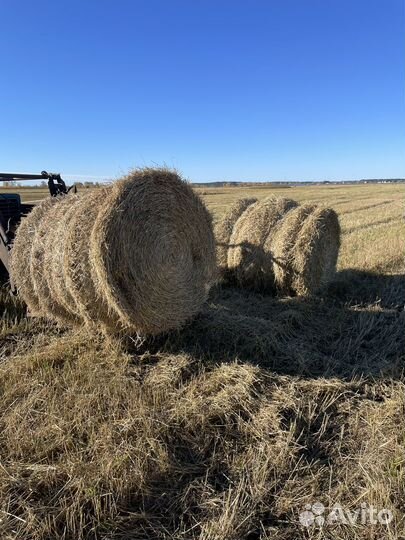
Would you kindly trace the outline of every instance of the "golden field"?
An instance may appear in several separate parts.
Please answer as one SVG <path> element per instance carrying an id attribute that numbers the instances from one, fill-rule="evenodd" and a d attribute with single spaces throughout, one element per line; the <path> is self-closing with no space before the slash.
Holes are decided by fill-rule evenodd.
<path id="1" fill-rule="evenodd" d="M 217 286 L 200 315 L 182 330 L 152 339 L 117 341 L 62 328 L 42 320 L 27 318 L 24 307 L 3 288 L 1 297 L 0 374 L 0 539 L 9 540 L 92 539 L 96 540 L 153 539 L 251 540 L 324 538 L 337 539 L 399 539 L 405 536 L 405 314 L 404 260 L 405 256 L 404 184 L 369 184 L 290 187 L 198 188 L 215 220 L 239 197 L 263 197 L 272 194 L 330 206 L 338 212 L 343 234 L 337 277 L 322 296 L 307 299 L 269 296 L 227 286 Z M 324 523 L 304 526 L 299 516 L 322 502 Z M 389 524 L 370 517 L 369 509 L 388 509 L 393 514 Z M 336 503 L 342 506 L 345 520 L 330 522 L 325 518 Z M 26 201 L 43 198 L 45 191 L 24 188 L 21 192 Z"/>

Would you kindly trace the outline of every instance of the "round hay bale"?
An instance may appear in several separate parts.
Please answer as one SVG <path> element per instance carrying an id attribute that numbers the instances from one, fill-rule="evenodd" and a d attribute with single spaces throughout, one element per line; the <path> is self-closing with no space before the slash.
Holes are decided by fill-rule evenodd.
<path id="1" fill-rule="evenodd" d="M 228 257 L 228 253 L 229 243 L 234 226 L 236 222 L 249 206 L 258 201 L 256 198 L 245 198 L 239 200 L 232 204 L 226 213 L 221 218 L 215 226 L 214 230 L 216 241 L 217 262 L 218 268 L 222 275 L 225 274 L 228 265 L 227 261 Z"/>
<path id="2" fill-rule="evenodd" d="M 292 289 L 298 296 L 305 296 L 315 294 L 324 288 L 332 279 L 335 273 L 340 244 L 340 227 L 338 217 L 334 210 L 327 208 L 316 208 L 306 219 L 301 229 L 292 253 L 293 269 Z"/>
<path id="3" fill-rule="evenodd" d="M 289 294 L 291 290 L 291 282 L 292 278 L 291 271 L 291 254 L 299 232 L 303 223 L 306 218 L 315 208 L 315 206 L 306 204 L 295 208 L 284 217 L 272 238 L 268 238 L 265 244 L 265 251 L 270 254 L 273 261 L 273 268 L 275 284 L 277 291 L 282 294 Z"/>
<path id="4" fill-rule="evenodd" d="M 228 268 L 233 271 L 238 283 L 243 286 L 258 289 L 272 288 L 274 284 L 273 266 L 271 258 L 264 250 L 264 243 L 273 235 L 273 230 L 279 222 L 289 211 L 297 206 L 296 202 L 289 199 L 270 196 L 261 201 L 250 205 L 236 222 L 231 235 L 228 253 Z"/>
<path id="5" fill-rule="evenodd" d="M 49 291 L 49 296 L 44 298 L 44 305 L 48 315 L 63 310 L 63 314 L 69 313 L 69 319 L 72 323 L 79 324 L 80 318 L 76 304 L 67 284 L 63 264 L 64 252 L 66 248 L 66 237 L 71 217 L 76 208 L 79 196 L 74 194 L 70 194 L 62 197 L 52 210 L 47 217 L 51 221 L 49 233 L 45 239 L 44 246 L 43 276 L 48 285 Z"/>
<path id="6" fill-rule="evenodd" d="M 90 260 L 92 269 L 97 275 L 95 282 L 100 297 L 106 298 L 108 304 L 118 316 L 122 327 L 140 335 L 155 334 L 180 327 L 197 313 L 207 297 L 210 287 L 216 279 L 216 258 L 215 243 L 210 214 L 193 189 L 174 172 L 164 169 L 145 169 L 133 172 L 123 180 L 114 184 L 100 208 L 92 231 L 90 243 Z"/>
<path id="7" fill-rule="evenodd" d="M 33 240 L 31 257 L 29 270 L 31 274 L 32 278 L 33 289 L 38 299 L 40 308 L 40 312 L 48 318 L 55 320 L 63 325 L 67 324 L 70 325 L 77 322 L 76 318 L 66 309 L 62 306 L 52 294 L 51 285 L 53 278 L 52 256 L 57 243 L 59 240 L 55 233 L 55 226 L 61 209 L 67 204 L 69 196 L 50 199 L 54 202 L 43 216 L 36 230 Z"/>
<path id="8" fill-rule="evenodd" d="M 55 199 L 46 199 L 32 209 L 30 213 L 22 219 L 17 229 L 11 252 L 10 276 L 14 282 L 20 296 L 26 304 L 31 314 L 37 316 L 44 315 L 41 312 L 39 299 L 33 283 L 33 276 L 31 270 L 31 262 L 34 240 L 39 225 L 44 216 L 55 203 Z"/>
<path id="9" fill-rule="evenodd" d="M 271 251 L 273 257 L 276 286 L 280 293 L 306 296 L 318 292 L 330 279 L 335 271 L 340 242 L 340 228 L 337 214 L 331 209 L 317 207 L 313 205 L 303 205 L 290 212 L 282 221 L 278 230 L 270 243 L 266 246 L 266 250 Z"/>
<path id="10" fill-rule="evenodd" d="M 120 327 L 118 315 L 112 311 L 105 298 L 98 294 L 94 281 L 97 276 L 91 265 L 89 257 L 91 232 L 97 217 L 100 207 L 108 198 L 111 188 L 102 188 L 97 190 L 81 194 L 76 203 L 67 226 L 65 240 L 65 245 L 63 261 L 64 274 L 66 278 L 66 285 L 81 316 L 88 325 L 92 327 L 101 325 L 102 328 L 114 329 L 118 330 Z"/>

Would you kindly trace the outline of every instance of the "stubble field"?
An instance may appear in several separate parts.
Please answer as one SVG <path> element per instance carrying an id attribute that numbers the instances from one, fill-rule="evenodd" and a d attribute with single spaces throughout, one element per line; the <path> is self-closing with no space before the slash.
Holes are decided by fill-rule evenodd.
<path id="1" fill-rule="evenodd" d="M 339 213 L 343 236 L 336 278 L 324 295 L 310 299 L 276 298 L 226 286 L 215 287 L 202 313 L 183 330 L 141 342 L 117 342 L 26 317 L 24 307 L 3 289 L 1 297 L 0 366 L 0 539 L 175 539 L 235 540 L 319 538 L 344 539 L 399 539 L 405 536 L 405 327 L 405 283 L 404 279 L 405 233 L 402 184 L 363 185 L 355 186 L 306 186 L 294 188 L 197 188 L 217 220 L 231 202 L 241 197 L 264 197 L 272 193 L 301 201 L 329 205 Z M 301 522 L 304 510 L 307 518 L 324 517 L 324 524 Z M 341 505 L 340 519 L 327 519 L 335 504 Z M 393 515 L 386 523 L 379 513 L 385 508 Z M 26 199 L 40 198 L 36 190 L 27 190 Z"/>

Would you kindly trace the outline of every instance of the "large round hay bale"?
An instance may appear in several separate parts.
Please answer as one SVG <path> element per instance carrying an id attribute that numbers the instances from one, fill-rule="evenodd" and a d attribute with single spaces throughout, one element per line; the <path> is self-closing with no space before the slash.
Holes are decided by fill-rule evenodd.
<path id="1" fill-rule="evenodd" d="M 266 252 L 271 252 L 274 262 L 274 271 L 276 286 L 280 293 L 307 296 L 317 292 L 329 282 L 335 271 L 340 243 L 340 228 L 337 214 L 332 209 L 322 208 L 307 204 L 292 210 L 282 221 L 278 230 L 272 239 L 265 246 Z"/>
<path id="2" fill-rule="evenodd" d="M 32 277 L 33 288 L 38 299 L 41 313 L 47 317 L 65 325 L 75 324 L 78 322 L 76 317 L 71 314 L 58 300 L 51 290 L 56 286 L 52 282 L 54 278 L 53 273 L 55 269 L 53 265 L 53 257 L 55 250 L 59 249 L 61 245 L 56 232 L 58 220 L 62 219 L 63 213 L 68 207 L 70 203 L 70 196 L 51 199 L 53 203 L 42 216 L 33 239 L 32 251 L 29 269 Z"/>
<path id="3" fill-rule="evenodd" d="M 272 258 L 275 283 L 278 292 L 282 294 L 289 294 L 291 289 L 291 283 L 292 279 L 291 270 L 291 262 L 293 249 L 298 235 L 303 223 L 308 215 L 315 209 L 314 205 L 305 204 L 292 209 L 284 218 L 275 232 L 275 235 L 265 241 L 265 250 Z"/>
<path id="4" fill-rule="evenodd" d="M 67 286 L 63 263 L 64 254 L 66 246 L 66 239 L 72 215 L 76 209 L 79 200 L 79 196 L 74 194 L 59 198 L 57 205 L 44 218 L 49 224 L 49 233 L 45 239 L 44 248 L 43 276 L 48 285 L 49 291 L 49 296 L 44 298 L 45 309 L 48 314 L 53 314 L 61 310 L 66 320 L 66 314 L 69 314 L 68 321 L 74 323 L 80 323 L 80 318 L 76 304 L 68 286 Z"/>
<path id="5" fill-rule="evenodd" d="M 324 288 L 332 279 L 335 273 L 340 244 L 340 227 L 338 217 L 335 211 L 329 208 L 316 208 L 305 221 L 298 236 L 293 252 L 293 272 L 292 289 L 298 296 L 306 296 L 316 293 Z"/>
<path id="6" fill-rule="evenodd" d="M 43 217 L 55 202 L 55 199 L 46 199 L 36 206 L 33 209 L 27 216 L 22 219 L 17 229 L 11 252 L 11 257 L 10 272 L 19 294 L 26 304 L 31 314 L 37 316 L 42 315 L 40 307 L 40 301 L 33 283 L 33 276 L 31 272 L 31 262 L 34 240 L 39 225 Z"/>
<path id="7" fill-rule="evenodd" d="M 164 169 L 144 169 L 130 174 L 125 179 L 105 188 L 79 196 L 69 195 L 61 199 L 53 199 L 43 204 L 44 211 L 35 210 L 30 220 L 40 215 L 33 234 L 25 223 L 17 242 L 15 267 L 22 256 L 27 257 L 26 273 L 31 279 L 26 285 L 22 271 L 14 271 L 17 286 L 24 291 L 24 299 L 33 297 L 32 304 L 37 303 L 37 310 L 49 317 L 63 323 L 76 324 L 84 321 L 110 332 L 127 332 L 141 335 L 161 333 L 181 326 L 198 312 L 217 276 L 215 246 L 210 214 L 192 188 L 175 173 Z M 28 247 L 30 251 L 29 261 L 26 254 Z"/>
<path id="8" fill-rule="evenodd" d="M 108 304 L 117 315 L 123 327 L 141 334 L 155 334 L 179 327 L 196 314 L 207 297 L 211 284 L 216 280 L 216 260 L 215 243 L 210 214 L 193 189 L 174 172 L 164 169 L 144 169 L 132 173 L 122 181 L 115 183 L 101 205 L 91 233 L 90 248 L 90 263 L 97 276 L 95 280 L 98 296 L 106 299 Z"/>
<path id="9" fill-rule="evenodd" d="M 104 297 L 98 294 L 95 284 L 96 274 L 91 265 L 89 257 L 91 232 L 95 222 L 101 205 L 107 200 L 111 188 L 103 188 L 81 194 L 74 208 L 66 229 L 65 244 L 63 255 L 63 268 L 66 279 L 66 287 L 69 291 L 80 315 L 89 326 L 97 326 L 101 323 L 103 329 L 120 329 L 118 315 L 113 312 Z"/>
<path id="10" fill-rule="evenodd" d="M 264 251 L 264 243 L 273 235 L 273 230 L 279 222 L 289 211 L 297 206 L 296 202 L 289 199 L 271 196 L 249 206 L 236 222 L 233 229 L 230 240 L 230 247 L 228 251 L 228 268 L 234 272 L 237 281 L 240 285 L 257 289 L 265 288 L 272 288 L 274 284 L 273 267 L 270 255 Z"/>
<path id="11" fill-rule="evenodd" d="M 218 268 L 222 275 L 225 273 L 228 265 L 227 261 L 228 255 L 229 244 L 233 229 L 236 222 L 249 206 L 257 202 L 257 198 L 243 198 L 232 204 L 228 210 L 215 225 L 214 231 L 216 240 L 217 262 Z"/>

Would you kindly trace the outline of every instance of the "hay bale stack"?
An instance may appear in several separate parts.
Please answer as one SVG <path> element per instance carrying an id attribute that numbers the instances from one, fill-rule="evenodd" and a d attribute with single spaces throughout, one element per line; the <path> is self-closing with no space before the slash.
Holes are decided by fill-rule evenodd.
<path id="1" fill-rule="evenodd" d="M 336 270 L 336 266 L 340 244 L 340 227 L 338 217 L 335 210 L 308 205 L 304 205 L 291 212 L 282 223 L 281 227 L 274 237 L 270 247 L 274 260 L 276 288 L 282 293 L 308 296 L 318 292 L 331 281 Z"/>
<path id="2" fill-rule="evenodd" d="M 217 242 L 228 238 L 226 256 L 227 269 L 224 273 L 224 248 L 221 244 L 218 259 L 223 276 L 234 278 L 240 286 L 283 294 L 306 296 L 320 291 L 331 279 L 335 271 L 340 243 L 340 229 L 337 215 L 333 210 L 312 205 L 298 206 L 295 201 L 271 196 L 261 201 L 246 203 L 247 199 L 240 201 L 240 205 L 234 205 L 229 212 L 230 217 L 235 207 L 235 214 L 242 208 L 232 227 L 228 222 L 218 224 L 216 230 Z"/>
<path id="3" fill-rule="evenodd" d="M 217 246 L 217 265 L 222 275 L 226 270 L 228 266 L 227 260 L 229 244 L 233 229 L 237 221 L 249 206 L 257 202 L 257 198 L 244 198 L 235 202 L 217 223 L 214 229 Z"/>
<path id="4" fill-rule="evenodd" d="M 23 221 L 17 232 L 15 245 L 12 252 L 12 274 L 21 295 L 31 309 L 36 300 L 42 313 L 63 323 L 101 325 L 108 331 L 136 333 L 140 335 L 155 334 L 180 327 L 198 312 L 216 278 L 215 243 L 210 215 L 197 195 L 176 173 L 163 169 L 144 169 L 132 173 L 109 187 L 76 197 L 70 195 L 50 203 L 43 203 L 44 212 L 34 209 L 34 216 L 38 216 L 34 235 L 27 234 L 27 222 Z M 16 265 L 23 256 L 29 261 L 31 281 L 27 283 Z M 30 257 L 26 252 L 31 245 Z"/>
<path id="5" fill-rule="evenodd" d="M 273 235 L 273 230 L 288 211 L 297 206 L 296 202 L 289 199 L 270 196 L 249 206 L 236 222 L 232 231 L 228 253 L 228 269 L 234 273 L 238 283 L 242 286 L 251 287 L 256 289 L 271 288 L 274 282 L 271 261 L 263 248 L 265 241 Z"/>

